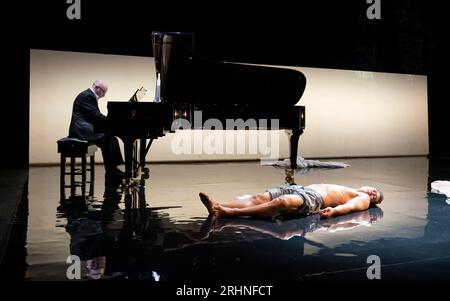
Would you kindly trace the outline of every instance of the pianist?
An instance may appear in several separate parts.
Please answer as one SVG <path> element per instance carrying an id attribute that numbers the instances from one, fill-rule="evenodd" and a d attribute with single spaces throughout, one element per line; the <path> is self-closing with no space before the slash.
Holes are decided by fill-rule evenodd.
<path id="1" fill-rule="evenodd" d="M 199 194 L 201 200 L 208 210 L 209 214 L 215 217 L 236 217 L 241 216 L 264 217 L 274 217 L 278 215 L 297 216 L 301 216 L 318 213 L 323 218 L 346 214 L 351 212 L 367 210 L 371 206 L 381 203 L 383 196 L 382 192 L 378 189 L 372 187 L 364 186 L 358 189 L 354 189 L 343 186 L 331 184 L 314 184 L 307 186 L 294 185 L 278 187 L 259 194 L 244 196 L 231 201 L 220 203 L 211 197 L 203 193 Z"/>
<path id="2" fill-rule="evenodd" d="M 92 142 L 101 148 L 105 167 L 105 185 L 118 184 L 123 176 L 123 173 L 117 166 L 124 163 L 120 150 L 117 138 L 109 135 L 103 131 L 106 116 L 101 113 L 98 106 L 98 100 L 106 95 L 108 88 L 107 83 L 101 80 L 96 80 L 92 85 L 92 87 L 80 93 L 75 99 L 73 105 L 72 115 L 69 132 L 69 137 L 73 137 Z"/>

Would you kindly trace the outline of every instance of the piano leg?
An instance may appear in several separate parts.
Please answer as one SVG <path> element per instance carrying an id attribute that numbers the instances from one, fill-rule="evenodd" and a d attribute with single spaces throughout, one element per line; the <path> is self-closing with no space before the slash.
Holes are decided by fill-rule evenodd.
<path id="1" fill-rule="evenodd" d="M 146 207 L 145 190 L 146 189 L 142 186 L 143 187 L 138 188 L 138 208 L 145 211 Z"/>
<path id="2" fill-rule="evenodd" d="M 125 167 L 125 178 L 128 179 L 134 178 L 134 165 L 133 167 L 134 161 L 133 155 L 134 149 L 134 139 L 122 139 L 124 146 Z"/>
<path id="3" fill-rule="evenodd" d="M 141 137 L 140 142 L 140 153 L 139 164 L 141 168 L 142 175 L 141 176 L 141 186 L 145 186 L 145 179 L 149 179 L 149 168 L 145 168 L 145 159 L 154 139 L 155 138 L 151 138 L 148 144 L 146 144 L 146 139 Z"/>
<path id="4" fill-rule="evenodd" d="M 141 138 L 140 141 L 140 148 L 139 163 L 141 170 L 141 172 L 144 172 L 145 165 L 146 149 L 146 140 L 145 138 Z"/>
<path id="5" fill-rule="evenodd" d="M 133 210 L 133 195 L 131 189 L 131 188 L 124 192 L 124 202 L 125 206 L 124 217 L 126 221 L 130 221 L 132 216 L 131 211 L 132 208 Z"/>
<path id="6" fill-rule="evenodd" d="M 291 169 L 297 169 L 297 164 L 298 144 L 299 138 L 300 136 L 303 132 L 303 130 L 295 129 L 290 133 L 290 157 Z"/>

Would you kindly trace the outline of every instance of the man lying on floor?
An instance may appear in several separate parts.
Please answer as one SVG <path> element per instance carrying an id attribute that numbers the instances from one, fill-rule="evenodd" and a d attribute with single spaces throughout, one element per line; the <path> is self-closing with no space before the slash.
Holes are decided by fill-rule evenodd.
<path id="1" fill-rule="evenodd" d="M 331 184 L 313 184 L 308 186 L 293 185 L 289 186 L 283 186 L 273 189 L 266 190 L 267 192 L 254 195 L 243 196 L 231 201 L 219 203 L 217 200 L 203 193 L 199 194 L 201 200 L 208 210 L 209 214 L 215 217 L 232 217 L 241 216 L 264 217 L 273 217 L 280 214 L 285 214 L 291 216 L 301 216 L 318 213 L 325 218 L 357 211 L 367 210 L 370 206 L 381 203 L 383 196 L 382 192 L 378 189 L 367 186 L 363 186 L 358 189 L 354 189 L 343 186 Z"/>

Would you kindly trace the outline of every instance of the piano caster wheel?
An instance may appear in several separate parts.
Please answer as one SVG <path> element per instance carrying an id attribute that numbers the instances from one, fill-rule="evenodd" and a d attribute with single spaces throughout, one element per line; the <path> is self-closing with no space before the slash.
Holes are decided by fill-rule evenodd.
<path id="1" fill-rule="evenodd" d="M 149 168 L 145 168 L 144 167 L 143 172 L 148 174 L 150 172 Z"/>

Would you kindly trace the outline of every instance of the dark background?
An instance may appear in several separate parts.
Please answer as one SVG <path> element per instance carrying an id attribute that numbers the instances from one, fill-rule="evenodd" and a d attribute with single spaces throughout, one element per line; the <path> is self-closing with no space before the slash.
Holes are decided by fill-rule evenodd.
<path id="1" fill-rule="evenodd" d="M 450 158 L 450 154 L 444 136 L 450 128 L 446 112 L 446 71 L 449 66 L 445 10 L 440 1 L 381 0 L 381 20 L 368 20 L 365 13 L 369 5 L 366 0 L 302 1 L 273 1 L 267 4 L 256 1 L 244 5 L 244 1 L 212 1 L 195 4 L 183 2 L 127 1 L 81 0 L 81 20 L 68 20 L 65 13 L 69 5 L 65 0 L 9 3 L 2 5 L 1 38 L 3 85 L 1 127 L 6 134 L 3 141 L 4 158 L 0 164 L 2 168 L 28 168 L 29 122 L 29 48 L 147 56 L 152 56 L 151 31 L 186 31 L 196 33 L 196 51 L 203 56 L 222 60 L 257 63 L 417 74 L 428 75 L 428 89 L 430 158 Z"/>

